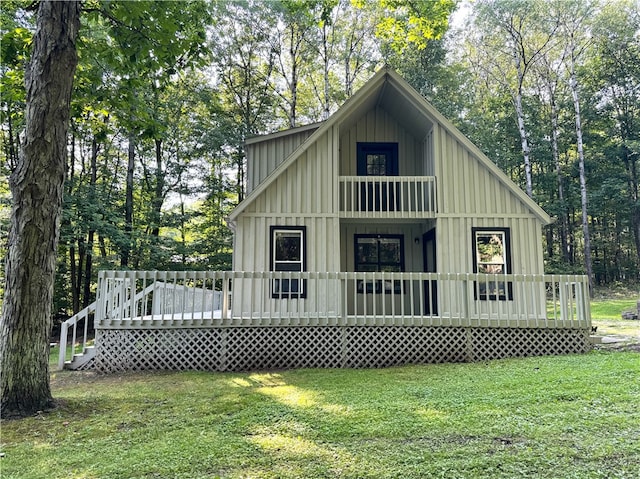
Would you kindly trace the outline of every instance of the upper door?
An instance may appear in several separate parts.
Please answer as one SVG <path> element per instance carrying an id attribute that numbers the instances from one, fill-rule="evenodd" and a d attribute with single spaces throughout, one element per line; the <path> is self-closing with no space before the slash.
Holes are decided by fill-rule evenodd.
<path id="1" fill-rule="evenodd" d="M 358 176 L 398 176 L 399 172 L 398 163 L 398 143 L 384 142 L 359 142 L 357 145 L 357 172 Z"/>
<path id="2" fill-rule="evenodd" d="M 398 163 L 398 143 L 367 142 L 363 143 L 358 142 L 357 147 L 357 170 L 358 176 L 382 177 L 391 176 L 398 176 L 399 172 Z M 363 182 L 360 187 L 360 211 L 395 211 L 399 201 L 399 189 L 394 181 L 377 178 L 379 180 Z"/>

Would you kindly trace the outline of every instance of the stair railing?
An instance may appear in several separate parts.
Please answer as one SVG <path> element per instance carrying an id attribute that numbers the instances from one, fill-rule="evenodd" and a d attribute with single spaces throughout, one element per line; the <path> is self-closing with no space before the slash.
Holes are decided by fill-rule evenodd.
<path id="1" fill-rule="evenodd" d="M 58 364 L 58 369 L 63 370 L 67 358 L 72 359 L 77 352 L 82 352 L 87 347 L 89 318 L 93 315 L 96 309 L 96 301 L 80 311 L 61 324 Z M 68 335 L 70 326 L 72 329 L 72 338 L 70 351 L 70 355 L 67 355 L 68 345 Z M 82 326 L 82 343 L 77 342 L 78 338 L 78 325 Z"/>

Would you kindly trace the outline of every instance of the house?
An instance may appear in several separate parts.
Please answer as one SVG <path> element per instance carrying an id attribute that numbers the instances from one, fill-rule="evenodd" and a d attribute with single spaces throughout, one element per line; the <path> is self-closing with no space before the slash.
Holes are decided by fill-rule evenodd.
<path id="1" fill-rule="evenodd" d="M 233 272 L 101 272 L 95 316 L 96 344 L 94 366 L 101 370 L 185 368 L 231 370 L 283 367 L 372 367 L 417 362 L 481 360 L 509 356 L 583 352 L 589 349 L 590 320 L 587 283 L 584 276 L 553 276 L 543 274 L 542 228 L 553 220 L 455 127 L 393 70 L 381 69 L 327 121 L 247 140 L 247 196 L 230 215 L 229 222 L 234 231 Z"/>

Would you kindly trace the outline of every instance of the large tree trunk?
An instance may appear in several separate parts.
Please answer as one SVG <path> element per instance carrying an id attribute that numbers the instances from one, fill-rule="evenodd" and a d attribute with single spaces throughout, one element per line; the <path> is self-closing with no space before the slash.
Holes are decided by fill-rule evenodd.
<path id="1" fill-rule="evenodd" d="M 77 59 L 75 42 L 80 23 L 80 1 L 62 2 L 43 0 L 39 4 L 33 52 L 25 74 L 26 98 L 26 128 L 18 164 L 10 179 L 13 202 L 6 267 L 6 285 L 0 332 L 2 415 L 6 417 L 31 414 L 53 404 L 49 382 L 48 362 L 54 277 L 61 215 L 71 92 Z"/>

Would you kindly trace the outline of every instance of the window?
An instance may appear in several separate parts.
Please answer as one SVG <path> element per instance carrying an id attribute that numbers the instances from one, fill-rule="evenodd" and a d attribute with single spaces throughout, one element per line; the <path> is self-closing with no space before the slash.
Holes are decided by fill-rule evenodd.
<path id="1" fill-rule="evenodd" d="M 403 235 L 374 235 L 355 235 L 355 271 L 374 272 L 399 272 L 404 271 L 404 246 Z M 358 282 L 357 289 L 359 293 L 379 293 L 383 292 L 388 293 L 401 293 L 401 281 L 392 281 L 388 280 L 383 286 L 382 281 L 368 281 L 366 286 L 362 280 Z"/>
<path id="2" fill-rule="evenodd" d="M 510 232 L 508 228 L 472 228 L 472 237 L 474 256 L 473 268 L 475 273 L 495 275 L 504 275 L 511 274 Z M 485 300 L 513 300 L 513 284 L 497 276 L 475 282 L 475 293 L 476 299 Z"/>
<path id="3" fill-rule="evenodd" d="M 357 176 L 369 176 L 373 177 L 390 176 L 395 176 L 399 175 L 398 162 L 398 143 L 373 142 L 365 143 L 358 142 L 357 147 Z M 360 211 L 395 211 L 396 205 L 399 205 L 399 197 L 400 189 L 396 187 L 395 181 L 380 179 L 362 182 L 360 189 Z"/>
<path id="4" fill-rule="evenodd" d="M 283 226 L 271 226 L 271 246 L 270 244 L 271 271 L 278 272 L 301 272 L 306 270 L 306 228 L 303 226 L 289 227 Z M 306 281 L 301 281 L 297 278 L 285 277 L 288 275 L 282 275 L 282 277 L 274 279 L 272 285 L 272 297 L 285 299 L 302 298 L 306 297 Z"/>
<path id="5" fill-rule="evenodd" d="M 398 176 L 398 143 L 371 142 L 367 143 L 358 142 L 357 145 L 357 174 L 360 176 Z"/>

